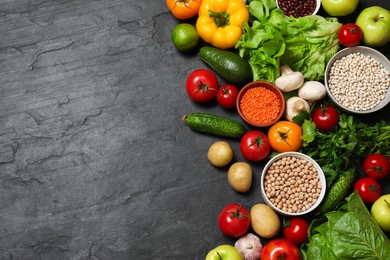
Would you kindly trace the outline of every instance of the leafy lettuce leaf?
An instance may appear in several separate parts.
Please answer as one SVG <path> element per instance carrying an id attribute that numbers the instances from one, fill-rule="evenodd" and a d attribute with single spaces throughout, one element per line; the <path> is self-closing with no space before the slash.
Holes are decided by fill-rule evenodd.
<path id="1" fill-rule="evenodd" d="M 276 7 L 276 1 L 272 0 L 251 0 L 248 5 L 248 9 L 251 16 L 250 21 L 243 26 L 244 33 L 235 46 L 237 48 L 240 55 L 248 60 L 252 68 L 254 80 L 266 80 L 274 83 L 276 78 L 280 76 L 279 67 L 284 64 L 289 65 L 293 70 L 302 72 L 306 80 L 319 80 L 323 79 L 326 65 L 329 60 L 339 49 L 339 43 L 337 37 L 337 33 L 342 24 L 338 22 L 337 18 L 326 18 L 315 15 L 297 18 L 285 16 L 282 10 Z"/>
<path id="2" fill-rule="evenodd" d="M 365 205 L 355 190 L 351 195 L 346 198 L 346 202 L 339 207 L 337 211 L 333 211 L 326 214 L 319 219 L 312 220 L 309 231 L 308 243 L 301 246 L 302 253 L 305 259 L 387 259 L 390 254 L 390 241 L 377 224 L 367 209 Z"/>

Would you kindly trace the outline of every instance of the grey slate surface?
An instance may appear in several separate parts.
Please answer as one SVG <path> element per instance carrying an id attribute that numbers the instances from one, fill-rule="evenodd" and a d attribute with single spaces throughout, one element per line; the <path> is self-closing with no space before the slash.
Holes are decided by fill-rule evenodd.
<path id="1" fill-rule="evenodd" d="M 217 104 L 201 105 L 191 102 L 184 90 L 185 79 L 192 70 L 207 67 L 194 53 L 185 55 L 176 51 L 171 42 L 170 35 L 172 28 L 180 22 L 173 17 L 163 1 L 117 0 L 29 1 L 25 0 L 11 1 L 1 0 L 0 8 L 0 259 L 202 259 L 209 250 L 222 243 L 234 243 L 234 239 L 223 236 L 217 227 L 216 218 L 223 206 L 230 203 L 241 203 L 248 207 L 261 201 L 258 181 L 263 163 L 253 165 L 255 173 L 254 185 L 248 195 L 236 194 L 228 185 L 225 174 L 227 169 L 216 169 L 207 162 L 206 153 L 210 144 L 221 139 L 193 132 L 180 120 L 184 114 L 200 111 L 223 115 L 240 120 L 236 112 L 223 110 Z M 236 139 L 231 144 L 236 153 L 235 160 L 243 160 Z M 376 117 L 390 120 L 388 114 L 382 111 Z M 384 6 L 386 0 L 376 2 Z M 384 189 L 390 193 L 389 184 Z"/>

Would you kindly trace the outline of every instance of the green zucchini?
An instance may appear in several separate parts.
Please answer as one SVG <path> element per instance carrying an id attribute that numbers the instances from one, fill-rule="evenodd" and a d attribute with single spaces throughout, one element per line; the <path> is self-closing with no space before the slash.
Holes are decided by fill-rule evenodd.
<path id="1" fill-rule="evenodd" d="M 209 46 L 205 46 L 200 48 L 199 53 L 200 58 L 224 79 L 231 83 L 247 83 L 253 81 L 252 69 L 248 61 L 235 52 L 224 50 Z"/>
<path id="2" fill-rule="evenodd" d="M 338 204 L 342 201 L 352 187 L 354 183 L 355 179 L 357 175 L 357 167 L 352 167 L 340 174 L 338 179 L 329 189 L 326 193 L 324 199 L 318 208 L 319 214 L 324 214 L 335 209 Z"/>
<path id="3" fill-rule="evenodd" d="M 183 116 L 183 118 L 189 126 L 192 129 L 199 132 L 218 136 L 227 137 L 237 139 L 242 137 L 246 130 L 242 124 L 236 121 L 223 117 L 215 115 L 204 113 L 195 113 Z"/>

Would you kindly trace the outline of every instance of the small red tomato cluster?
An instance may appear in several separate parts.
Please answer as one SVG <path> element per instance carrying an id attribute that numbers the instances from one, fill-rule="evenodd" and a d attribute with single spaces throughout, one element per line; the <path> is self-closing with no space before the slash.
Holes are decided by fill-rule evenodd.
<path id="1" fill-rule="evenodd" d="M 390 163 L 386 156 L 379 154 L 372 154 L 365 158 L 363 165 L 363 170 L 366 176 L 358 179 L 354 185 L 354 190 L 356 190 L 362 199 L 365 204 L 371 205 L 382 195 L 382 191 L 381 186 L 379 182 L 386 178 L 390 172 Z"/>
<path id="2" fill-rule="evenodd" d="M 205 69 L 198 69 L 191 72 L 186 81 L 186 90 L 188 95 L 192 100 L 196 102 L 203 103 L 210 102 L 216 98 L 217 101 L 220 106 L 226 109 L 230 109 L 235 107 L 238 94 L 239 93 L 238 88 L 233 85 L 229 84 L 225 84 L 219 87 L 218 79 L 214 73 L 209 70 Z"/>

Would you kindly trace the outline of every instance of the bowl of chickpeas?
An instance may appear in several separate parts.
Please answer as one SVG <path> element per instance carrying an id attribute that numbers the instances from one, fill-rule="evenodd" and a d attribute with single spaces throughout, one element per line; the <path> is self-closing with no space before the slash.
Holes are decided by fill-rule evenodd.
<path id="1" fill-rule="evenodd" d="M 328 96 L 340 109 L 353 114 L 367 114 L 375 112 L 387 106 L 390 101 L 390 61 L 380 52 L 372 48 L 364 46 L 357 46 L 345 48 L 335 54 L 328 62 L 325 72 L 324 81 Z"/>
<path id="2" fill-rule="evenodd" d="M 326 181 L 325 176 L 320 166 L 311 157 L 299 152 L 285 152 L 277 155 L 268 161 L 263 170 L 261 177 L 261 193 L 265 203 L 274 209 L 278 213 L 288 216 L 298 216 L 308 214 L 318 207 L 325 195 L 326 187 Z"/>

